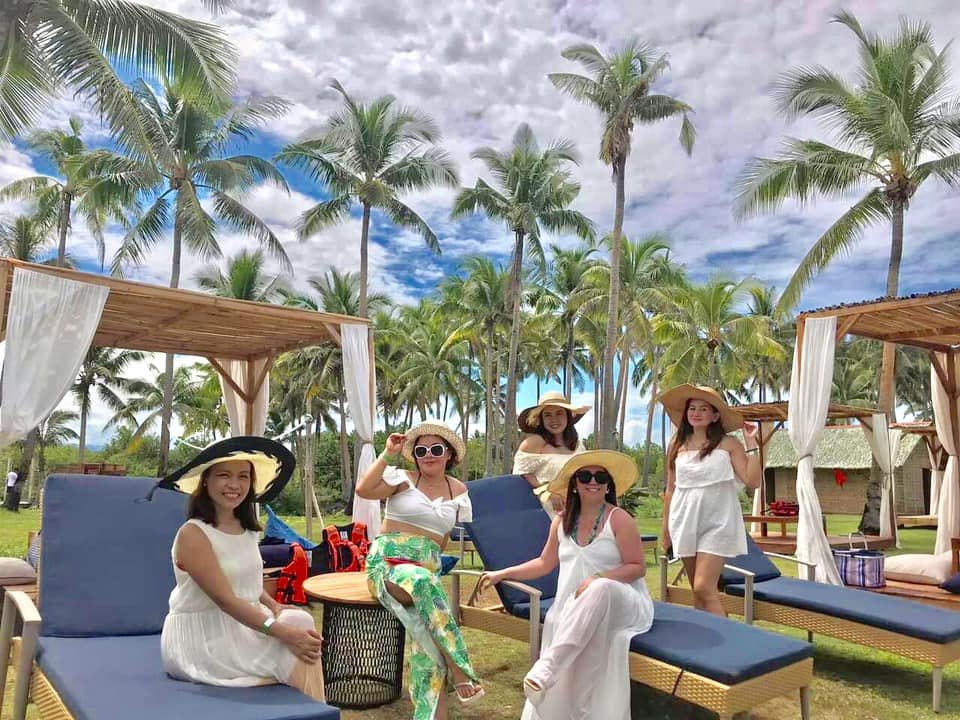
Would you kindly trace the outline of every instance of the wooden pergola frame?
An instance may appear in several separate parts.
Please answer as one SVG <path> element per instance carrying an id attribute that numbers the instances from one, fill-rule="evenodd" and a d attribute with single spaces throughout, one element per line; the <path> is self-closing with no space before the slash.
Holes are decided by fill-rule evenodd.
<path id="1" fill-rule="evenodd" d="M 846 334 L 923 349 L 928 352 L 932 366 L 947 393 L 950 415 L 955 418 L 960 414 L 960 389 L 956 369 L 956 361 L 960 353 L 960 289 L 896 298 L 882 298 L 871 301 L 824 308 L 799 314 L 797 322 L 797 357 L 804 351 L 802 346 L 806 319 L 836 317 L 836 339 L 838 343 Z M 951 423 L 955 445 L 960 448 L 960 423 Z"/>
<path id="2" fill-rule="evenodd" d="M 756 423 L 758 427 L 758 441 L 760 461 L 762 470 L 766 470 L 766 449 L 775 432 L 782 430 L 788 419 L 789 404 L 786 400 L 777 402 L 755 403 L 744 405 L 732 406 L 747 422 Z M 826 419 L 835 421 L 855 419 L 870 428 L 872 420 L 872 415 L 875 411 L 871 409 L 835 403 L 830 403 Z M 767 507 L 765 480 L 760 485 L 761 511 Z"/>
<path id="3" fill-rule="evenodd" d="M 39 265 L 3 258 L 0 262 L 0 287 L 5 288 L 0 298 L 0 341 L 6 336 L 7 312 L 15 267 L 108 288 L 109 292 L 93 342 L 97 346 L 204 357 L 245 404 L 244 432 L 252 432 L 255 401 L 277 357 L 284 352 L 321 344 L 341 344 L 339 328 L 342 323 L 370 325 L 370 321 L 362 318 L 218 297 L 194 291 L 170 288 L 44 265 Z M 246 361 L 245 379 L 241 380 L 232 376 L 219 360 Z M 259 360 L 265 360 L 258 373 L 254 368 Z M 371 377 L 374 369 L 371 355 Z"/>

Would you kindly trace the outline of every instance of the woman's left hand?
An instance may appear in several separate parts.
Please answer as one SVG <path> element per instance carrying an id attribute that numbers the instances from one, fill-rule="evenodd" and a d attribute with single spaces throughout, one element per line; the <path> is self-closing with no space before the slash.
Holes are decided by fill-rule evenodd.
<path id="1" fill-rule="evenodd" d="M 275 606 L 271 609 L 275 617 L 279 617 L 282 611 L 290 609 L 299 609 L 294 605 L 290 605 L 275 603 Z"/>
<path id="2" fill-rule="evenodd" d="M 583 593 L 584 593 L 591 583 L 595 581 L 598 577 L 591 575 L 583 580 L 576 589 L 575 594 L 575 598 L 577 598 Z"/>
<path id="3" fill-rule="evenodd" d="M 758 441 L 759 431 L 759 425 L 754 423 L 743 423 L 743 431 L 744 443 L 747 450 L 756 449 L 759 445 Z"/>

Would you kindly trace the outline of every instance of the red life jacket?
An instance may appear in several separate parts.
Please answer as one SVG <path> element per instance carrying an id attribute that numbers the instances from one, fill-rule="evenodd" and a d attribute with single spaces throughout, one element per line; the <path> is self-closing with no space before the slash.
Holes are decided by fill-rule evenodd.
<path id="1" fill-rule="evenodd" d="M 290 563 L 282 569 L 278 579 L 275 600 L 282 604 L 307 605 L 307 599 L 303 587 L 304 581 L 308 578 L 309 569 L 306 554 L 300 544 L 295 543 L 291 545 L 292 559 Z"/>
<path id="2" fill-rule="evenodd" d="M 354 524 L 348 539 L 343 538 L 338 527 L 334 525 L 327 526 L 324 530 L 324 534 L 329 550 L 331 560 L 330 565 L 333 572 L 359 572 L 365 570 L 365 560 L 370 546 L 366 536 L 366 525 L 358 522 Z"/>

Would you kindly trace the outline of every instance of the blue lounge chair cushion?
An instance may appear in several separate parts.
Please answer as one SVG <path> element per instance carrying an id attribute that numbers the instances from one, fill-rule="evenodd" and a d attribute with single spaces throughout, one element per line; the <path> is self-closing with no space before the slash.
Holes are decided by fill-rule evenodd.
<path id="1" fill-rule="evenodd" d="M 960 594 L 960 573 L 958 573 L 950 578 L 940 586 L 942 588 L 954 594 Z"/>
<path id="2" fill-rule="evenodd" d="M 543 512 L 539 499 L 533 494 L 531 485 L 521 476 L 515 475 L 479 479 L 469 482 L 467 486 L 471 501 L 474 519 L 509 511 L 517 511 L 529 509 L 539 509 Z"/>
<path id="3" fill-rule="evenodd" d="M 157 480 L 149 478 L 82 475 L 51 475 L 46 481 L 42 522 L 44 528 L 40 567 L 40 609 L 42 617 L 41 634 L 50 636 L 77 637 L 151 634 L 159 632 L 168 610 L 169 595 L 175 584 L 171 556 L 172 543 L 185 518 L 187 495 L 167 490 L 158 490 L 150 502 L 142 501 Z"/>
<path id="4" fill-rule="evenodd" d="M 236 688 L 218 687 L 174 680 L 165 674 L 161 659 L 160 634 L 141 636 L 78 638 L 41 638 L 38 648 L 38 664 L 57 691 L 75 720 L 168 720 L 172 718 L 202 718 L 206 720 L 337 720 L 340 715 L 337 709 L 315 701 L 285 685 Z"/>
<path id="5" fill-rule="evenodd" d="M 501 512 L 490 515 L 474 516 L 474 520 L 465 524 L 474 540 L 474 544 L 484 566 L 489 569 L 500 569 L 525 562 L 540 555 L 548 537 L 551 521 L 538 502 L 535 508 L 512 512 Z M 506 610 L 511 611 L 514 605 L 530 600 L 525 593 L 500 584 L 496 588 Z M 556 593 L 558 569 L 544 577 L 526 583 L 542 591 L 542 597 L 553 597 Z M 470 485 L 484 481 L 472 481 Z"/>
<path id="6" fill-rule="evenodd" d="M 780 577 L 781 572 L 762 551 L 748 533 L 746 537 L 748 550 L 747 554 L 738 556 L 728 560 L 726 564 L 732 565 L 755 574 L 754 581 L 759 582 Z M 732 583 L 744 583 L 745 577 L 724 568 L 719 579 L 722 587 Z"/>
<path id="7" fill-rule="evenodd" d="M 459 561 L 459 557 L 450 555 L 441 555 L 441 575 L 446 575 L 451 572 Z"/>
<path id="8" fill-rule="evenodd" d="M 463 527 L 458 525 L 453 528 L 450 534 L 450 541 L 458 543 L 462 537 L 465 542 L 472 541 L 469 532 Z"/>
<path id="9" fill-rule="evenodd" d="M 813 646 L 785 636 L 681 606 L 655 602 L 654 624 L 648 633 L 634 636 L 630 650 L 725 684 L 732 685 L 813 656 Z M 513 609 L 514 615 L 528 620 L 530 613 L 530 603 L 516 603 Z M 553 604 L 553 597 L 541 603 L 541 622 Z"/>
<path id="10" fill-rule="evenodd" d="M 807 610 L 847 620 L 869 626 L 936 643 L 948 643 L 960 638 L 960 613 L 929 606 L 900 598 L 847 587 L 843 587 L 786 577 L 781 577 L 756 584 L 754 590 L 755 600 Z M 738 584 L 727 586 L 726 592 L 739 597 L 743 597 L 744 587 Z"/>
<path id="11" fill-rule="evenodd" d="M 659 537 L 654 534 L 641 534 L 641 538 L 642 542 L 647 543 L 655 543 Z"/>
<path id="12" fill-rule="evenodd" d="M 728 685 L 739 683 L 813 656 L 814 649 L 811 644 L 776 633 L 693 609 L 655 601 L 654 624 L 649 632 L 634 636 L 630 646 L 633 651 Z"/>

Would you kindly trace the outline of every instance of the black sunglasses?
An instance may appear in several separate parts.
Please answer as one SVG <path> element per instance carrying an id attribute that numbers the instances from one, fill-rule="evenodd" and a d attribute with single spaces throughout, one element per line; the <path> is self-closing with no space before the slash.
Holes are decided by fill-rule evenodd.
<path id="1" fill-rule="evenodd" d="M 415 446 L 413 452 L 414 456 L 417 458 L 425 458 L 429 452 L 431 454 L 435 457 L 441 457 L 447 450 L 446 444 L 438 443 L 430 446 Z"/>
<path id="2" fill-rule="evenodd" d="M 592 480 L 601 485 L 610 485 L 613 481 L 613 477 L 608 471 L 604 470 L 593 472 L 582 469 L 576 472 L 573 477 L 578 482 L 582 484 L 589 484 Z"/>

